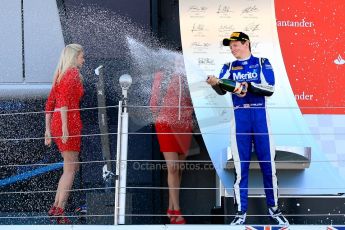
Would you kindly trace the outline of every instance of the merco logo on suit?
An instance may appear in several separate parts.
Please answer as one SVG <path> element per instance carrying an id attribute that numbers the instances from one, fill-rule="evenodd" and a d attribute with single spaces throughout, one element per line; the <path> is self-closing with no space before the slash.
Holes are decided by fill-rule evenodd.
<path id="1" fill-rule="evenodd" d="M 259 75 L 255 72 L 251 72 L 243 73 L 237 72 L 239 73 L 233 73 L 233 76 L 234 80 L 247 80 L 256 79 L 258 76 Z"/>

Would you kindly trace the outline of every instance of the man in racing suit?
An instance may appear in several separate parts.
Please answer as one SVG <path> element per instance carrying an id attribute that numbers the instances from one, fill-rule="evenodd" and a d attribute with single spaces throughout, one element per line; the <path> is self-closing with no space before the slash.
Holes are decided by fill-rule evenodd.
<path id="1" fill-rule="evenodd" d="M 263 177 L 268 212 L 272 218 L 280 225 L 288 225 L 289 223 L 278 208 L 277 179 L 274 159 L 275 155 L 275 148 L 270 132 L 268 115 L 266 111 L 266 96 L 273 95 L 275 81 L 273 69 L 268 59 L 254 57 L 251 53 L 250 41 L 248 35 L 242 32 L 233 32 L 230 37 L 223 40 L 223 46 L 230 46 L 231 53 L 237 60 L 231 63 L 224 64 L 218 79 L 214 76 L 209 76 L 207 82 L 220 94 L 226 93 L 219 84 L 220 79 L 229 79 L 239 83 L 240 87 L 235 89 L 232 94 L 233 112 L 231 119 L 231 151 L 234 161 L 236 176 L 236 180 L 234 186 L 234 197 L 238 212 L 231 224 L 236 225 L 245 223 L 248 200 L 248 179 L 252 148 L 253 145 L 258 158 Z"/>

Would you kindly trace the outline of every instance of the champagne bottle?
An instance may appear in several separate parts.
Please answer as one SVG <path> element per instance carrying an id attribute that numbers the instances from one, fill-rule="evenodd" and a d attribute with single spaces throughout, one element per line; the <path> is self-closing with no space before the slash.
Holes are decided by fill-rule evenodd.
<path id="1" fill-rule="evenodd" d="M 246 87 L 240 83 L 229 79 L 219 79 L 218 85 L 219 83 L 220 88 L 231 93 L 234 93 L 239 94 L 243 93 L 247 91 Z"/>
<path id="2" fill-rule="evenodd" d="M 234 93 L 240 95 L 244 95 L 247 91 L 259 96 L 271 96 L 274 92 L 274 87 L 273 85 L 265 84 L 260 84 L 251 82 L 247 82 L 247 85 L 244 85 L 238 82 L 228 79 L 220 79 L 218 83 L 219 88 L 224 92 L 222 95 L 226 93 L 227 92 Z"/>

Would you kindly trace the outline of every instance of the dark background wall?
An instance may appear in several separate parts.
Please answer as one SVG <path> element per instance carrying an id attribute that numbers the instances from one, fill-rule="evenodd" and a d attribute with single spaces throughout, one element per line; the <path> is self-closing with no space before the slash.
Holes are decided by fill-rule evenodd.
<path id="1" fill-rule="evenodd" d="M 158 15 L 157 22 L 158 26 L 156 30 L 157 35 L 162 43 L 168 47 L 172 48 L 180 47 L 181 45 L 180 29 L 179 24 L 180 23 L 179 18 L 179 0 L 162 0 L 158 2 Z"/>

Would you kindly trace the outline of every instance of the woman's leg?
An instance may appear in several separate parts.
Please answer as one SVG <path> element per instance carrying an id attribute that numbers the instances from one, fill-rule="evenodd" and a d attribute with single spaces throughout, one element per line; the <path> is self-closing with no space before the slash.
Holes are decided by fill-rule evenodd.
<path id="1" fill-rule="evenodd" d="M 181 184 L 183 171 L 185 168 L 185 162 L 187 155 L 185 154 L 179 154 L 178 157 L 179 161 L 182 161 L 178 163 L 178 169 L 179 181 L 178 188 L 180 188 Z M 181 211 L 180 213 L 175 213 L 175 214 L 180 216 L 176 216 L 175 222 L 178 223 L 186 223 L 183 217 L 181 215 Z M 176 190 L 178 199 L 178 202 L 179 202 L 180 192 L 180 190 Z M 175 210 L 180 210 L 180 208 L 179 203 L 178 203 L 178 208 L 175 208 Z"/>
<path id="2" fill-rule="evenodd" d="M 169 195 L 169 209 L 175 210 L 180 208 L 179 205 L 178 189 L 180 184 L 179 180 L 179 171 L 178 169 L 179 163 L 175 161 L 179 160 L 178 159 L 178 154 L 175 152 L 163 152 L 164 157 L 166 161 L 168 172 L 167 181 L 168 179 Z"/>
<path id="3" fill-rule="evenodd" d="M 55 196 L 54 205 L 53 206 L 57 207 L 59 202 L 59 193 L 60 195 L 58 188 Z M 60 178 L 59 182 L 60 184 L 61 176 Z"/>
<path id="4" fill-rule="evenodd" d="M 75 175 L 79 169 L 79 154 L 78 152 L 70 151 L 61 152 L 64 159 L 63 173 L 59 181 L 56 197 L 55 202 L 57 202 L 56 206 L 61 208 L 64 209 L 70 193 L 70 190 L 72 187 Z"/>
<path id="5" fill-rule="evenodd" d="M 169 209 L 180 211 L 179 196 L 179 191 L 181 180 L 181 172 L 180 168 L 183 163 L 184 162 L 177 162 L 180 160 L 185 160 L 186 157 L 178 154 L 179 153 L 173 152 L 164 152 L 163 154 L 165 158 L 167 165 L 168 171 L 168 175 L 169 197 Z M 184 219 L 183 217 L 179 215 L 180 216 L 176 216 L 174 222 L 181 223 L 185 223 Z"/>
<path id="6" fill-rule="evenodd" d="M 170 195 L 170 190 L 169 192 L 169 203 L 168 208 L 169 210 L 173 210 L 173 202 Z"/>
<path id="7" fill-rule="evenodd" d="M 182 161 L 180 162 L 179 163 L 179 167 L 178 165 L 179 173 L 179 186 L 180 188 L 182 177 L 183 171 L 185 167 L 185 162 L 187 155 L 188 154 L 179 154 L 178 157 L 179 161 Z"/>

